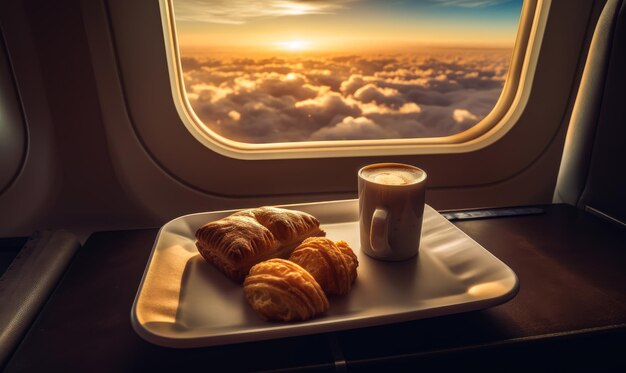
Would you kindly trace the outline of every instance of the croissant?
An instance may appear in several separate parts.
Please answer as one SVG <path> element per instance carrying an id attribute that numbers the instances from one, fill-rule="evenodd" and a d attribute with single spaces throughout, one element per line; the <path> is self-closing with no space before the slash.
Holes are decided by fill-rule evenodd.
<path id="1" fill-rule="evenodd" d="M 321 237 L 313 237 L 305 240 L 294 250 L 289 259 L 298 264 L 305 269 L 315 278 L 327 295 L 338 295 L 345 294 L 350 291 L 352 284 L 357 276 L 358 259 L 347 243 L 343 241 L 334 242 L 329 239 Z"/>
<path id="2" fill-rule="evenodd" d="M 303 212 L 271 207 L 262 207 L 240 211 L 222 219 L 208 223 L 197 230 L 195 235 L 197 240 L 196 245 L 203 258 L 214 265 L 228 277 L 237 282 L 241 283 L 253 265 L 268 259 L 278 257 L 288 257 L 295 247 L 306 238 L 313 236 L 324 236 L 325 232 L 320 229 L 318 220 L 311 215 Z"/>
<path id="3" fill-rule="evenodd" d="M 326 296 L 318 283 L 305 269 L 290 261 L 276 258 L 259 263 L 252 267 L 244 282 L 244 294 L 251 307 L 263 317 L 268 320 L 283 321 L 306 320 L 326 311 L 330 307 Z"/>

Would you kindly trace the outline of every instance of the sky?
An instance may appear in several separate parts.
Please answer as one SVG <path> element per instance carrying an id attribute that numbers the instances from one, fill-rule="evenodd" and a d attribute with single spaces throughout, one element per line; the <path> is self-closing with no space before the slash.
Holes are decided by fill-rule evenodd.
<path id="1" fill-rule="evenodd" d="M 352 52 L 405 52 L 426 46 L 467 47 L 510 47 L 516 33 L 522 4 L 520 0 L 285 0 L 174 0 L 174 11 L 180 47 L 183 54 L 190 53 L 199 54 L 203 52 L 253 55 L 288 54 L 325 54 Z"/>
<path id="2" fill-rule="evenodd" d="M 174 0 L 175 19 L 187 98 L 197 117 L 217 134 L 243 143 L 272 143 L 310 141 L 445 137 L 465 131 L 478 123 L 491 112 L 501 95 L 507 77 L 521 10 L 522 0 Z"/>

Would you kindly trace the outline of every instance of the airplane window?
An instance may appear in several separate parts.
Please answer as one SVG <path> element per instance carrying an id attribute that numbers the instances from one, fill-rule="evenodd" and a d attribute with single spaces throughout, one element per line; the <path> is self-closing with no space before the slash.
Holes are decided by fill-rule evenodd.
<path id="1" fill-rule="evenodd" d="M 384 1 L 362 0 L 270 0 L 266 1 L 228 0 L 174 0 L 170 3 L 172 36 L 182 100 L 192 120 L 212 137 L 242 144 L 266 144 L 347 140 L 378 141 L 385 139 L 414 139 L 423 144 L 460 142 L 458 135 L 486 122 L 491 128 L 503 117 L 493 118 L 494 108 L 501 104 L 504 90 L 517 88 L 506 85 L 515 45 L 524 0 L 404 0 Z"/>

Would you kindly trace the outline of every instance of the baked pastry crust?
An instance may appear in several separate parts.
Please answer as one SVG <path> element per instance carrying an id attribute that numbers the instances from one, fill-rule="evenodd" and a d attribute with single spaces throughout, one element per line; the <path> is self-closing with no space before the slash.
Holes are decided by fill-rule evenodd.
<path id="1" fill-rule="evenodd" d="M 244 294 L 250 306 L 266 320 L 281 321 L 291 321 L 306 320 L 326 311 L 330 306 L 327 298 L 320 286 L 312 276 L 304 269 L 298 265 L 287 260 L 276 258 L 259 263 L 252 267 L 244 282 Z"/>
<path id="2" fill-rule="evenodd" d="M 313 237 L 305 240 L 294 250 L 289 259 L 298 264 L 305 269 L 315 278 L 327 295 L 341 295 L 349 292 L 357 275 L 358 260 L 353 251 L 346 242 L 342 241 L 335 242 L 327 238 L 321 237 Z"/>
<path id="3" fill-rule="evenodd" d="M 220 220 L 208 223 L 196 231 L 196 246 L 205 260 L 214 265 L 227 276 L 237 282 L 241 283 L 253 265 L 268 259 L 278 257 L 287 258 L 295 247 L 305 239 L 312 236 L 324 236 L 325 232 L 320 229 L 318 220 L 311 215 L 303 212 L 272 207 L 262 207 L 240 211 Z"/>

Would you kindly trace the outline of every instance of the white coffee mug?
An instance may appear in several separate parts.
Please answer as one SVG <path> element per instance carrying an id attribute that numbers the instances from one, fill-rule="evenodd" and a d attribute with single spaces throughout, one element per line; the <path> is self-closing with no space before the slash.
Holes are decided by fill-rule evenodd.
<path id="1" fill-rule="evenodd" d="M 426 179 L 426 172 L 414 166 L 396 163 L 380 163 L 366 166 L 359 170 L 358 177 L 359 212 L 361 247 L 362 251 L 373 258 L 391 261 L 398 261 L 408 259 L 418 254 L 420 242 L 425 201 Z"/>

